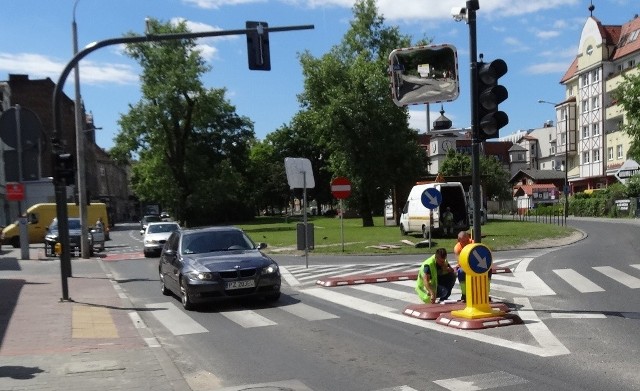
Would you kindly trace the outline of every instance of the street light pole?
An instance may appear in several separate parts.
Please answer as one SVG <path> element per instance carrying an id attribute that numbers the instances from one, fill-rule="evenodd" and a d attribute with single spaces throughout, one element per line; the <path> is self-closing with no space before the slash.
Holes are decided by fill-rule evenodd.
<path id="1" fill-rule="evenodd" d="M 83 122 L 82 117 L 82 106 L 80 90 L 80 83 L 79 66 L 77 63 L 74 69 L 75 97 L 75 124 L 76 144 L 77 166 L 77 188 L 78 198 L 79 216 L 81 223 L 81 252 L 82 258 L 87 259 L 90 253 L 88 238 L 86 187 L 85 156 L 85 139 Z M 79 0 L 75 0 L 73 8 L 72 33 L 73 33 L 73 51 L 74 57 L 78 52 L 78 42 L 76 18 L 76 10 Z"/>
<path id="2" fill-rule="evenodd" d="M 563 115 L 565 139 L 564 152 L 565 161 L 564 168 L 564 187 L 563 191 L 564 197 L 564 214 L 565 222 L 568 217 L 569 213 L 569 183 L 568 179 L 569 157 L 570 139 L 568 117 L 568 108 L 565 108 L 564 117 Z M 555 108 L 560 105 L 560 104 L 547 101 L 543 100 L 538 100 L 538 103 L 544 103 L 554 105 Z"/>

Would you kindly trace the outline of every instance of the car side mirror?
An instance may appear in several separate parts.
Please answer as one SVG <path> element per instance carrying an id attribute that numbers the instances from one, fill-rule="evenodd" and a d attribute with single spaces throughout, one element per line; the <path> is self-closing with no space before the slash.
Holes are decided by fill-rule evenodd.
<path id="1" fill-rule="evenodd" d="M 28 217 L 28 219 L 29 223 L 33 224 L 37 224 L 38 222 L 38 218 L 36 214 L 34 213 L 30 213 Z"/>
<path id="2" fill-rule="evenodd" d="M 258 242 L 257 249 L 261 250 L 264 249 L 266 249 L 268 247 L 267 243 L 261 242 L 259 244 Z"/>

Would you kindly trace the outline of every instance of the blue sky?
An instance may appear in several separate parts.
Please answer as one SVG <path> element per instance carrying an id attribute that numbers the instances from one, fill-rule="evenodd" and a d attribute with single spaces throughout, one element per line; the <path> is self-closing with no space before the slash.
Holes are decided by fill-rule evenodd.
<path id="1" fill-rule="evenodd" d="M 247 64 L 246 41 L 244 36 L 199 39 L 203 54 L 213 69 L 202 78 L 206 87 L 227 89 L 227 97 L 239 114 L 249 117 L 255 124 L 256 137 L 261 138 L 289 121 L 299 109 L 297 95 L 302 91 L 303 81 L 298 55 L 306 49 L 318 58 L 339 42 L 349 27 L 353 0 L 25 0 L 16 1 L 2 0 L 3 39 L 0 43 L 0 80 L 7 80 L 9 74 L 28 74 L 31 80 L 48 77 L 57 82 L 64 67 L 72 57 L 72 22 L 75 11 L 80 49 L 93 42 L 121 36 L 129 31 L 143 35 L 146 17 L 167 21 L 185 19 L 193 31 L 244 29 L 245 21 L 266 21 L 270 27 L 313 24 L 316 29 L 274 33 L 270 34 L 272 71 L 250 71 Z M 502 136 L 521 130 L 541 127 L 544 122 L 555 117 L 553 106 L 537 103 L 539 99 L 555 102 L 564 100 L 564 90 L 559 81 L 576 55 L 582 29 L 588 16 L 590 0 L 480 0 L 480 8 L 477 12 L 478 53 L 483 53 L 486 61 L 501 57 L 508 64 L 509 72 L 501 80 L 509 92 L 509 99 L 499 106 L 509 115 L 510 123 L 500 131 Z M 377 4 L 388 25 L 397 25 L 402 33 L 412 35 L 415 39 L 425 36 L 432 38 L 434 44 L 453 44 L 458 52 L 461 93 L 456 101 L 444 104 L 444 109 L 455 127 L 469 127 L 469 30 L 466 22 L 455 22 L 451 15 L 451 8 L 466 6 L 465 0 L 378 0 Z M 106 149 L 112 148 L 118 129 L 117 119 L 139 100 L 139 66 L 121 53 L 121 48 L 113 46 L 96 51 L 81 61 L 81 93 L 87 109 L 93 113 L 95 124 L 102 129 L 97 132 L 96 144 Z M 640 12 L 637 0 L 592 0 L 595 7 L 594 16 L 606 25 L 622 25 Z M 411 126 L 426 132 L 426 105 L 410 106 Z M 65 94 L 74 98 L 73 73 L 65 83 Z M 429 110 L 431 123 L 439 116 L 440 105 L 432 104 Z"/>

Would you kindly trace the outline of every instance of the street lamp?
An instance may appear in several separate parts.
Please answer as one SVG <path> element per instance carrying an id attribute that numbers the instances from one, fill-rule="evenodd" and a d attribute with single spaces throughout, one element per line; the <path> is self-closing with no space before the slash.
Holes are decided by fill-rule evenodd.
<path id="1" fill-rule="evenodd" d="M 82 258 L 87 259 L 90 253 L 88 238 L 87 213 L 85 159 L 85 151 L 84 147 L 85 137 L 84 129 L 82 118 L 82 109 L 80 89 L 80 84 L 79 65 L 76 65 L 74 69 L 75 97 L 75 128 L 76 144 L 77 166 L 77 186 L 78 198 L 79 216 L 81 223 L 81 252 Z M 76 10 L 79 0 L 75 0 L 73 8 L 72 33 L 73 39 L 73 51 L 74 57 L 78 52 L 78 42 L 76 18 Z"/>
<path id="2" fill-rule="evenodd" d="M 565 197 L 564 209 L 564 213 L 565 221 L 568 217 L 569 213 L 569 202 L 568 198 L 569 194 L 568 169 L 569 161 L 569 152 L 570 140 L 568 118 L 566 108 L 564 114 L 565 140 L 565 144 L 564 148 L 565 156 L 565 162 L 564 166 L 565 176 L 565 180 L 563 192 Z M 558 107 L 560 104 L 547 101 L 543 100 L 538 100 L 538 103 L 544 103 L 553 105 L 554 107 Z"/>

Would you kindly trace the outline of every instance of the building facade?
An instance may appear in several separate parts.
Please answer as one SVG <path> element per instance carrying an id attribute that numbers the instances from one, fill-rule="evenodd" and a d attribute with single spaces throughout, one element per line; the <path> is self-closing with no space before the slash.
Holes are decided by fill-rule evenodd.
<path id="1" fill-rule="evenodd" d="M 637 73 L 640 62 L 640 19 L 637 14 L 628 22 L 622 25 L 605 25 L 593 16 L 593 8 L 591 8 L 592 15 L 586 21 L 581 34 L 576 57 L 560 81 L 565 88 L 565 99 L 556 106 L 556 155 L 561 162 L 566 155 L 569 184 L 571 193 L 592 189 L 604 188 L 619 181 L 615 178 L 615 173 L 626 160 L 631 140 L 629 136 L 620 129 L 626 119 L 622 107 L 613 99 L 612 94 L 623 80 L 623 75 Z"/>
<path id="2" fill-rule="evenodd" d="M 81 111 L 84 131 L 85 173 L 88 194 L 91 201 L 99 201 L 108 203 L 111 222 L 123 221 L 131 215 L 127 168 L 118 167 L 109 157 L 108 153 L 95 144 L 95 127 L 91 113 L 86 113 L 83 106 Z M 16 106 L 30 110 L 37 116 L 42 126 L 41 146 L 39 150 L 39 167 L 38 178 L 21 178 L 25 181 L 46 179 L 53 177 L 51 139 L 54 126 L 53 119 L 52 98 L 55 84 L 50 78 L 30 80 L 28 75 L 18 75 L 10 74 L 8 80 L 0 82 L 0 114 Z M 60 143 L 64 151 L 76 155 L 75 103 L 63 93 L 60 105 L 62 127 L 59 131 Z M 2 143 L 0 150 L 4 152 L 0 161 L 0 227 L 12 222 L 31 205 L 20 205 L 15 201 L 6 201 L 5 156 L 10 147 Z M 72 190 L 67 201 L 72 202 L 78 198 L 72 195 L 78 191 Z"/>

